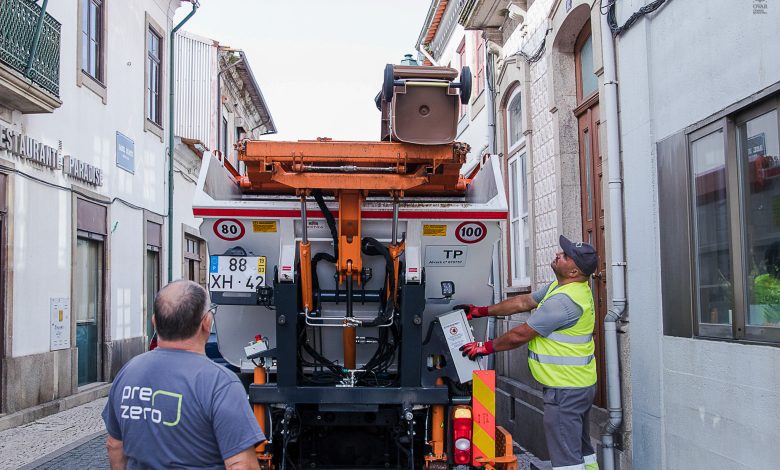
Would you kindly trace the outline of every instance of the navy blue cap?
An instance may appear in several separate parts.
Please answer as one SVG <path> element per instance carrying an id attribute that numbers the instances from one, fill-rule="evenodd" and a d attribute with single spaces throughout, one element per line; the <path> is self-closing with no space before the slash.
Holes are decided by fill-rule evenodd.
<path id="1" fill-rule="evenodd" d="M 595 249 L 589 244 L 582 242 L 573 243 L 565 237 L 562 234 L 559 239 L 559 243 L 565 254 L 574 260 L 575 264 L 585 275 L 589 276 L 596 271 L 598 262 L 598 257 Z"/>

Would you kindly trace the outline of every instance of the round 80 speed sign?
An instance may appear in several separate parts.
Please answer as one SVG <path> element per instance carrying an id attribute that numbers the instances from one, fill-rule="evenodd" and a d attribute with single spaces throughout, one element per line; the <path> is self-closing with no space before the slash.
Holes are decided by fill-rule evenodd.
<path id="1" fill-rule="evenodd" d="M 223 218 L 224 219 L 218 219 L 214 224 L 213 228 L 215 235 L 221 239 L 228 241 L 233 241 L 241 239 L 245 233 L 245 227 L 239 220 Z"/>
<path id="2" fill-rule="evenodd" d="M 458 225 L 455 235 L 458 240 L 463 243 L 470 244 L 476 243 L 482 241 L 486 236 L 487 232 L 487 228 L 482 222 L 474 221 L 467 222 L 464 222 Z"/>

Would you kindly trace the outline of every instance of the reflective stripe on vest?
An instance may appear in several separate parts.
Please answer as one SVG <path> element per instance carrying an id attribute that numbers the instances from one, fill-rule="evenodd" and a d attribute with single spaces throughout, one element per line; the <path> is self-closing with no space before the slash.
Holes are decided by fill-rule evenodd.
<path id="1" fill-rule="evenodd" d="M 539 354 L 529 350 L 528 357 L 537 361 L 543 364 L 565 365 L 572 366 L 580 366 L 587 365 L 594 359 L 593 355 L 582 357 L 558 356 L 554 356 Z"/>
<path id="2" fill-rule="evenodd" d="M 593 334 L 576 336 L 571 336 L 553 332 L 547 336 L 547 339 L 550 339 L 560 343 L 575 344 L 585 344 L 591 341 L 593 337 Z"/>
<path id="3" fill-rule="evenodd" d="M 528 343 L 528 358 L 529 368 L 537 381 L 546 386 L 568 388 L 588 387 L 596 383 L 596 363 L 594 359 L 595 345 L 593 341 L 593 333 L 595 325 L 595 309 L 592 292 L 587 282 L 579 282 L 566 284 L 560 287 L 554 281 L 539 304 L 540 308 L 550 296 L 557 294 L 563 294 L 570 298 L 580 309 L 582 313 L 576 323 L 570 327 L 558 330 L 545 337 L 539 335 Z"/>

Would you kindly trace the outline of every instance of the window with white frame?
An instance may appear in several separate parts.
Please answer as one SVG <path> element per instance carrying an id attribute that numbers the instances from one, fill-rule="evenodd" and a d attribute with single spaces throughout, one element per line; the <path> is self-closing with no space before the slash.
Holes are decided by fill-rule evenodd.
<path id="1" fill-rule="evenodd" d="M 506 111 L 506 127 L 507 145 L 509 158 L 507 162 L 509 189 L 509 210 L 511 246 L 509 250 L 510 255 L 511 286 L 524 286 L 530 284 L 530 264 L 531 260 L 528 211 L 527 174 L 527 156 L 523 131 L 522 106 L 522 97 L 518 88 L 510 97 Z"/>

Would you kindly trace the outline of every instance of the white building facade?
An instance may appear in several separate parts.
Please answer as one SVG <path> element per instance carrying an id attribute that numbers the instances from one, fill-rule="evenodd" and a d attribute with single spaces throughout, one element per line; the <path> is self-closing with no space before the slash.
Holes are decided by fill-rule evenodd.
<path id="1" fill-rule="evenodd" d="M 0 280 L 0 413 L 21 417 L 4 423 L 11 425 L 92 399 L 108 390 L 105 385 L 130 358 L 146 350 L 152 333 L 151 319 L 154 295 L 167 280 L 169 254 L 173 279 L 189 278 L 205 284 L 207 253 L 198 232 L 199 221 L 192 216 L 192 198 L 203 149 L 217 150 L 222 136 L 224 148 L 230 148 L 242 136 L 256 136 L 276 130 L 242 51 L 222 51 L 217 42 L 183 34 L 176 45 L 177 91 L 174 172 L 173 243 L 168 242 L 168 89 L 169 37 L 179 0 L 49 2 L 44 16 L 34 1 L 10 0 L 0 6 L 0 26 L 16 33 L 4 35 L 0 55 Z M 229 55 L 244 59 L 222 75 L 220 68 Z M 35 33 L 38 17 L 44 18 L 35 55 Z M 218 124 L 224 115 L 229 123 L 220 131 Z M 26 66 L 30 55 L 34 56 L 31 69 Z"/>
<path id="2" fill-rule="evenodd" d="M 97 383 L 108 382 L 129 358 L 145 350 L 150 333 L 144 320 L 150 295 L 159 289 L 165 245 L 162 235 L 166 212 L 166 117 L 167 38 L 179 0 L 148 0 L 134 2 L 85 0 L 70 2 L 48 2 L 45 24 L 60 24 L 56 38 L 52 29 L 41 36 L 38 61 L 50 60 L 50 77 L 58 86 L 45 91 L 56 105 L 34 110 L 24 104 L 42 93 L 37 74 L 21 71 L 9 55 L 2 56 L 3 92 L 0 101 L 3 142 L 0 159 L 4 176 L 3 254 L 2 389 L 2 412 L 11 413 L 75 394 Z M 23 23 L 26 18 L 40 16 L 40 8 L 30 2 L 13 1 L 2 4 L 3 21 Z M 23 47 L 35 34 L 20 28 L 11 39 Z"/>
<path id="3" fill-rule="evenodd" d="M 241 50 L 222 45 L 217 41 L 180 30 L 176 35 L 175 103 L 176 117 L 174 129 L 174 223 L 173 244 L 183 248 L 181 263 L 173 263 L 173 279 L 186 278 L 207 287 L 207 246 L 200 233 L 201 219 L 193 217 L 192 205 L 203 152 L 208 150 L 222 158 L 223 164 L 243 173 L 243 163 L 239 162 L 235 145 L 243 139 L 254 139 L 276 132 L 275 124 L 250 66 L 248 56 Z"/>
<path id="4" fill-rule="evenodd" d="M 460 16 L 467 30 L 480 30 L 487 43 L 487 62 L 492 64 L 495 94 L 496 151 L 502 158 L 505 188 L 510 210 L 503 241 L 501 279 L 504 297 L 527 293 L 545 286 L 555 278 L 549 263 L 559 250 L 558 235 L 591 243 L 599 254 L 600 264 L 591 283 L 597 312 L 595 339 L 599 389 L 590 419 L 590 436 L 601 460 L 603 451 L 599 441 L 607 418 L 605 347 L 603 325 L 609 304 L 610 284 L 605 273 L 611 262 L 608 231 L 611 215 L 608 207 L 606 170 L 608 161 L 604 115 L 599 112 L 603 91 L 599 1 L 530 0 L 526 1 L 486 0 L 469 3 Z M 547 446 L 543 435 L 541 386 L 533 379 L 528 368 L 526 346 L 497 356 L 497 407 L 502 425 L 511 431 L 518 443 L 541 459 L 548 459 Z M 630 418 L 624 419 L 616 439 L 618 443 L 615 454 L 618 468 L 630 468 L 632 435 Z M 627 335 L 621 335 L 620 349 L 623 402 L 630 406 L 628 347 Z M 530 314 L 522 313 L 497 321 L 496 336 L 526 321 Z"/>
<path id="5" fill-rule="evenodd" d="M 632 390 L 633 458 L 635 468 L 711 468 L 752 469 L 777 467 L 780 451 L 773 438 L 780 425 L 780 413 L 775 405 L 780 399 L 780 377 L 777 372 L 780 339 L 775 254 L 780 243 L 778 145 L 780 110 L 780 62 L 772 45 L 780 43 L 780 4 L 762 0 L 735 2 L 716 0 L 704 2 L 672 1 L 617 35 L 621 136 L 625 185 L 626 239 L 631 335 Z M 646 1 L 618 1 L 615 24 L 621 27 Z"/>

